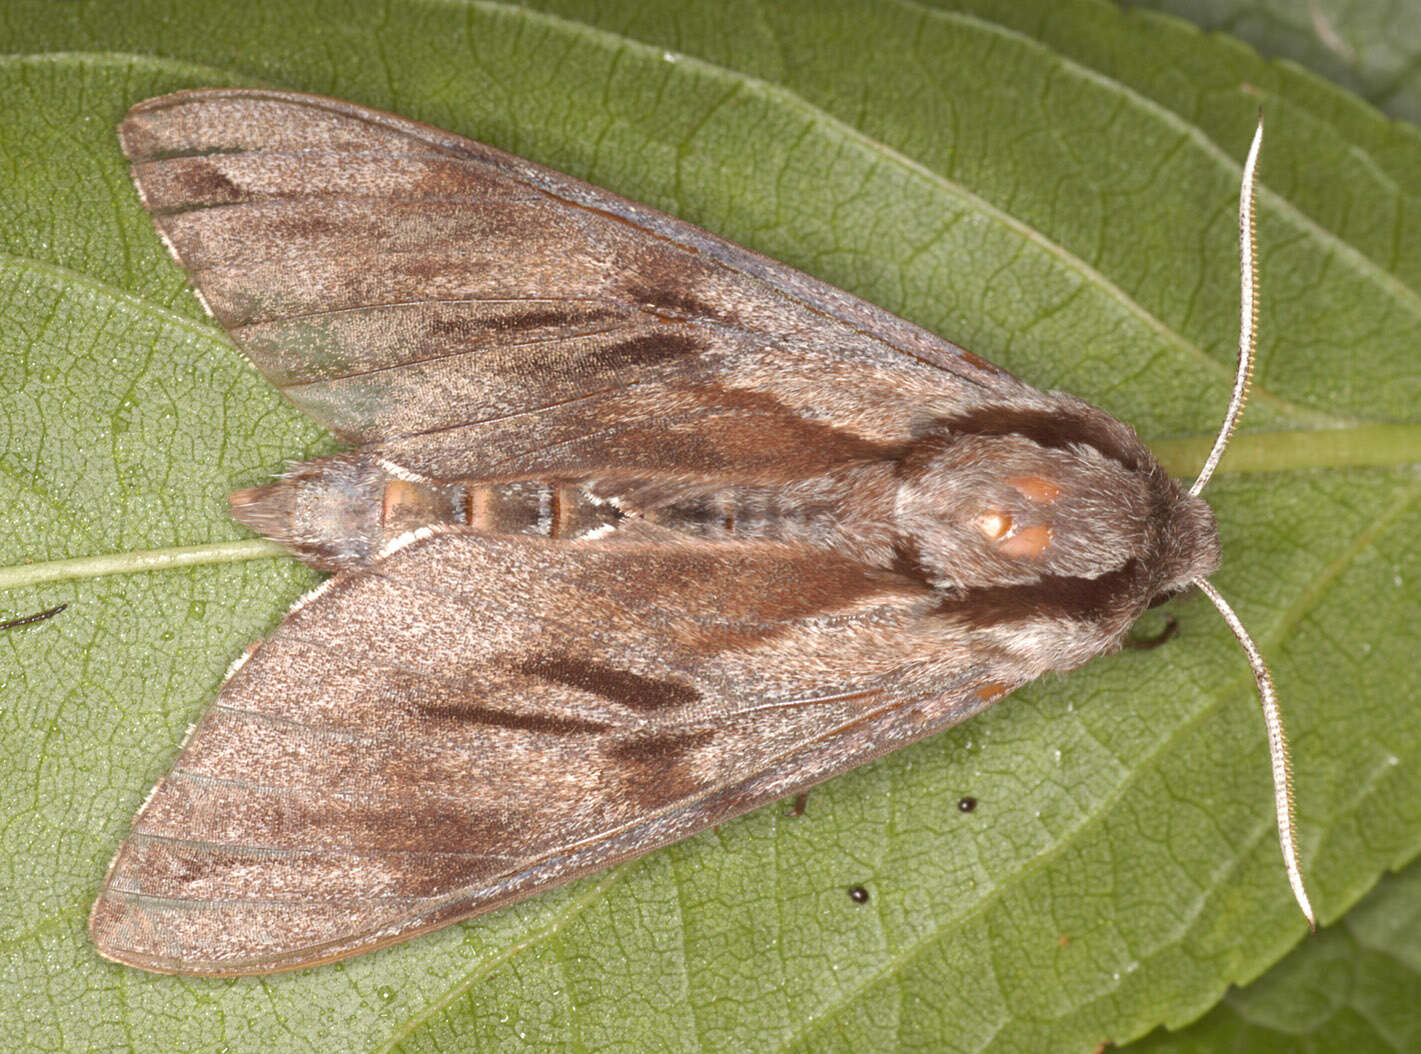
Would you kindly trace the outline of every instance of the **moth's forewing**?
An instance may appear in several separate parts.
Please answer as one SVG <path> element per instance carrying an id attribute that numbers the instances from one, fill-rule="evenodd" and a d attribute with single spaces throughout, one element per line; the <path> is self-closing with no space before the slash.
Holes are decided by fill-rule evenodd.
<path id="1" fill-rule="evenodd" d="M 463 477 L 527 471 L 585 475 L 597 471 L 763 472 L 788 479 L 905 439 L 932 416 L 960 412 L 1014 384 L 1003 372 L 893 315 L 679 220 L 519 158 L 412 121 L 328 99 L 259 91 L 221 90 L 170 95 L 135 106 L 119 131 L 144 203 L 208 307 L 257 366 L 301 408 L 351 442 L 372 443 L 397 462 L 425 475 Z"/>
<path id="2" fill-rule="evenodd" d="M 417 540 L 363 572 L 344 574 L 290 615 L 232 676 L 136 819 L 94 909 L 91 932 L 104 955 L 151 970 L 234 975 L 288 969 L 343 957 L 480 912 L 675 840 L 814 783 L 972 714 L 997 698 L 996 671 L 932 639 L 932 594 L 829 555 L 747 543 L 728 561 L 722 547 L 673 535 L 649 542 L 594 542 L 573 546 L 540 539 L 446 531 Z"/>

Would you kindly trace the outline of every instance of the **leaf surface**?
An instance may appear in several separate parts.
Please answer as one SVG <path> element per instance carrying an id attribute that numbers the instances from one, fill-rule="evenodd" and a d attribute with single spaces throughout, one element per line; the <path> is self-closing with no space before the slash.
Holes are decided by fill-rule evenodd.
<path id="1" fill-rule="evenodd" d="M 1199 1021 L 1175 1034 L 1155 1032 L 1130 1048 L 1162 1054 L 1204 1054 L 1219 1050 L 1413 1051 L 1421 1044 L 1421 928 L 1421 868 L 1414 864 L 1399 874 L 1385 877 L 1341 922 L 1301 945 L 1246 989 L 1232 990 L 1220 1005 Z"/>
<path id="2" fill-rule="evenodd" d="M 461 926 L 331 967 L 263 980 L 212 982 L 153 977 L 98 961 L 83 934 L 84 915 L 133 813 L 235 657 L 316 580 L 292 561 L 267 557 L 226 517 L 224 497 L 332 444 L 269 389 L 202 315 L 135 200 L 112 130 L 131 103 L 178 88 L 241 82 L 317 91 L 388 109 L 512 150 L 693 220 L 903 314 L 1046 387 L 1065 387 L 1133 423 L 1186 476 L 1203 459 L 1227 396 L 1236 330 L 1235 202 L 1239 164 L 1260 102 L 1269 115 L 1260 211 L 1264 304 L 1258 388 L 1235 456 L 1210 486 L 1227 556 L 1217 578 L 1273 662 L 1294 743 L 1305 868 L 1324 922 L 1338 917 L 1421 841 L 1421 731 L 1407 715 L 1418 686 L 1415 647 L 1421 384 L 1421 240 L 1411 235 L 1421 183 L 1421 140 L 1320 81 L 1266 64 L 1234 42 L 1095 4 L 1009 5 L 1011 17 L 909 4 L 550 4 L 539 10 L 453 2 L 19 3 L 0 6 L 0 86 L 0 559 L 0 619 L 69 601 L 60 618 L 0 637 L 0 763 L 6 855 L 0 863 L 0 1028 L 40 1048 L 121 1045 L 176 1049 L 630 1047 L 733 1049 L 1085 1049 L 1187 1022 L 1284 955 L 1305 933 L 1287 892 L 1274 835 L 1264 739 L 1246 667 L 1227 631 L 1201 597 L 1175 602 L 1182 635 L 1153 652 L 1127 652 L 1025 690 L 974 722 L 826 784 L 797 819 L 772 808 L 621 868 Z"/>
<path id="3" fill-rule="evenodd" d="M 1197 0 L 1133 0 L 1131 5 L 1166 12 L 1213 30 L 1226 32 L 1258 48 L 1267 57 L 1289 59 L 1357 93 L 1390 116 L 1416 123 L 1421 117 L 1421 20 L 1409 6 L 1385 0 L 1215 0 L 1200 4 Z"/>

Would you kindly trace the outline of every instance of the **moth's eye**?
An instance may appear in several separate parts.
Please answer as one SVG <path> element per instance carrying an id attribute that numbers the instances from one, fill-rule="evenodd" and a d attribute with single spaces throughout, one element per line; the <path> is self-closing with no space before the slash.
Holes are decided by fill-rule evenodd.
<path id="1" fill-rule="evenodd" d="M 1171 590 L 1159 594 L 1152 598 L 1147 607 L 1152 608 L 1160 606 L 1171 600 L 1183 590 Z"/>
<path id="2" fill-rule="evenodd" d="M 1059 485 L 1048 479 L 1036 476 L 1028 476 L 1009 479 L 1007 484 L 1017 491 L 1029 501 L 1039 504 L 1048 504 L 1058 499 L 1062 493 L 1062 489 Z"/>

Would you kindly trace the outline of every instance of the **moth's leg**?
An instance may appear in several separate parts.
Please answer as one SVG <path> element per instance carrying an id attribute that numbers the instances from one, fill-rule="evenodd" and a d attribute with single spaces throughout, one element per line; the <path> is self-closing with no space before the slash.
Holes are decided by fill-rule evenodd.
<path id="1" fill-rule="evenodd" d="M 1127 649 L 1144 651 L 1151 650 L 1165 643 L 1177 635 L 1179 629 L 1177 620 L 1172 616 L 1167 615 L 1162 629 L 1155 634 L 1147 637 L 1137 636 L 1131 630 L 1131 635 L 1127 636 L 1122 646 Z"/>

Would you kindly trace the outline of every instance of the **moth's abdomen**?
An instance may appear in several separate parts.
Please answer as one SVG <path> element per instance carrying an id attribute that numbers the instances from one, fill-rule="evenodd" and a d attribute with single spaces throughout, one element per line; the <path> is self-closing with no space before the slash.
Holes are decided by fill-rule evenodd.
<path id="1" fill-rule="evenodd" d="M 379 456 L 357 453 L 303 463 L 269 485 L 235 492 L 229 498 L 235 519 L 288 548 L 307 564 L 322 570 L 350 570 L 368 565 L 390 542 L 418 528 L 434 525 L 459 525 L 485 531 L 572 539 L 615 524 L 623 516 L 613 503 L 595 497 L 585 488 L 564 483 L 533 480 L 490 482 L 429 480 Z"/>
<path id="2" fill-rule="evenodd" d="M 711 539 L 772 540 L 822 545 L 833 536 L 841 517 L 839 505 L 827 499 L 805 501 L 784 493 L 782 488 L 726 486 L 704 493 L 680 497 L 658 502 L 634 503 L 625 499 L 617 499 L 621 507 L 649 521 L 687 535 Z"/>
<path id="3" fill-rule="evenodd" d="M 844 552 L 886 568 L 893 552 L 891 525 L 883 514 L 897 486 L 893 462 L 849 464 L 836 472 L 792 482 L 771 484 L 713 480 L 694 483 L 641 476 L 589 479 L 433 480 L 371 452 L 358 451 L 299 464 L 270 485 L 235 492 L 229 497 L 235 519 L 288 548 L 306 563 L 321 570 L 348 570 L 366 566 L 394 539 L 425 526 L 451 525 L 500 534 L 531 535 L 568 541 L 605 534 L 627 520 L 640 520 L 691 537 L 713 540 L 779 541 Z"/>

